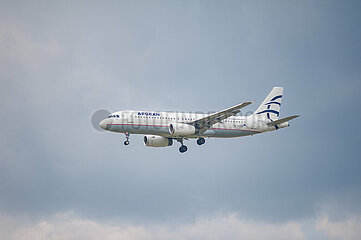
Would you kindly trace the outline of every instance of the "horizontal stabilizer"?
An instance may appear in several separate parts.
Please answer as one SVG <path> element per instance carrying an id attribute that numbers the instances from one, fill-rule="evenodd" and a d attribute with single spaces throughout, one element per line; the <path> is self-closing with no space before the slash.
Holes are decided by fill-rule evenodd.
<path id="1" fill-rule="evenodd" d="M 272 126 L 284 123 L 285 122 L 289 121 L 300 116 L 301 115 L 296 115 L 292 116 L 284 118 L 274 121 L 267 123 L 269 126 Z"/>

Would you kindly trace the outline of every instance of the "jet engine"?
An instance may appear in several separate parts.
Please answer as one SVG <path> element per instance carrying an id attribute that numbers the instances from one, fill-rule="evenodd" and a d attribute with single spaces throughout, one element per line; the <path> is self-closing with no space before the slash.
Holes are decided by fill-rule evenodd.
<path id="1" fill-rule="evenodd" d="M 170 146 L 173 144 L 173 140 L 171 138 L 167 138 L 160 136 L 150 135 L 146 135 L 143 140 L 145 145 L 148 147 L 163 147 Z"/>
<path id="2" fill-rule="evenodd" d="M 193 125 L 178 123 L 174 124 L 170 124 L 169 129 L 170 134 L 177 136 L 183 136 L 192 135 L 196 133 L 196 129 Z"/>

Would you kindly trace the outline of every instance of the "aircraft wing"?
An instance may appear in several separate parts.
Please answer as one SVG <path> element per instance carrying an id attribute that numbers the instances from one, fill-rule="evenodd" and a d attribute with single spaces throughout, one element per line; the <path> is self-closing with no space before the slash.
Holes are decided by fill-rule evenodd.
<path id="1" fill-rule="evenodd" d="M 199 119 L 196 120 L 190 123 L 191 124 L 200 129 L 204 131 L 208 129 L 214 124 L 222 121 L 227 118 L 231 116 L 233 116 L 240 112 L 239 108 L 240 109 L 245 107 L 252 103 L 252 102 L 247 101 L 249 102 L 244 102 L 240 104 L 231 107 L 215 113 L 213 113 L 203 118 Z"/>

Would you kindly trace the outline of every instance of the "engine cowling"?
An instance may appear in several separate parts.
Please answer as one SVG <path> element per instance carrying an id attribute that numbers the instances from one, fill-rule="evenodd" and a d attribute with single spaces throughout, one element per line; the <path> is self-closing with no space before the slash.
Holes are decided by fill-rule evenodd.
<path id="1" fill-rule="evenodd" d="M 192 135 L 196 133 L 196 128 L 192 125 L 179 123 L 177 124 L 170 124 L 169 129 L 170 134 L 174 135 L 175 136 L 183 136 Z"/>
<path id="2" fill-rule="evenodd" d="M 145 145 L 148 147 L 163 147 L 170 146 L 173 144 L 173 140 L 171 138 L 167 138 L 160 136 L 150 135 L 146 135 L 143 140 Z"/>

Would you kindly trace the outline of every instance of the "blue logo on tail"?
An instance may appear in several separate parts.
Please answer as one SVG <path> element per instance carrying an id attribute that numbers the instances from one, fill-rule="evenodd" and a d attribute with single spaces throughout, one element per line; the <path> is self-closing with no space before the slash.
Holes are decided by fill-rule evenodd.
<path id="1" fill-rule="evenodd" d="M 271 101 L 267 103 L 264 105 L 268 105 L 266 110 L 256 113 L 258 114 L 267 113 L 267 118 L 272 121 L 273 121 L 270 117 L 270 113 L 273 113 L 277 115 L 278 118 L 279 114 L 279 111 L 274 110 L 270 109 L 272 104 L 275 104 L 280 106 L 282 104 L 280 103 L 275 101 L 275 100 L 283 98 L 282 97 L 282 95 L 279 95 L 274 97 L 270 100 Z M 275 125 L 276 129 L 278 129 L 278 127 L 279 126 Z"/>

